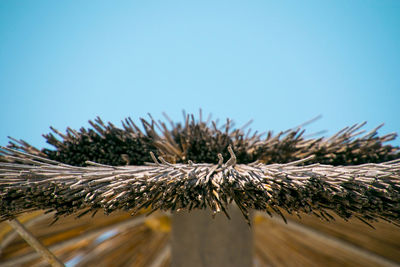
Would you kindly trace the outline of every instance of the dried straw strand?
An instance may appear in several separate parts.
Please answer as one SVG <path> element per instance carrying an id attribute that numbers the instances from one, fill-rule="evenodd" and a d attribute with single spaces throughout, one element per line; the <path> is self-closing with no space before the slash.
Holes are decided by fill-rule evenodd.
<path id="1" fill-rule="evenodd" d="M 15 163 L 0 162 L 0 215 L 2 220 L 10 219 L 22 212 L 41 209 L 49 212 L 56 211 L 56 216 L 70 214 L 81 215 L 101 209 L 108 213 L 118 210 L 129 210 L 134 213 L 143 208 L 158 210 L 172 211 L 184 209 L 209 208 L 215 213 L 222 212 L 226 213 L 226 207 L 233 200 L 241 210 L 247 220 L 251 209 L 263 211 L 269 214 L 273 212 L 282 216 L 281 209 L 297 214 L 301 212 L 312 214 L 326 220 L 332 219 L 331 211 L 346 219 L 353 216 L 367 223 L 380 218 L 395 223 L 400 223 L 400 160 L 376 164 L 372 163 L 353 166 L 335 166 L 316 163 L 297 167 L 296 164 L 304 164 L 304 160 L 287 164 L 272 164 L 266 165 L 261 163 L 237 164 L 232 148 L 228 149 L 231 154 L 230 159 L 224 164 L 219 156 L 220 164 L 195 163 L 185 164 L 170 164 L 161 157 L 146 166 L 116 166 L 98 165 L 83 167 L 60 164 L 38 156 L 3 147 L 1 151 L 4 158 Z"/>

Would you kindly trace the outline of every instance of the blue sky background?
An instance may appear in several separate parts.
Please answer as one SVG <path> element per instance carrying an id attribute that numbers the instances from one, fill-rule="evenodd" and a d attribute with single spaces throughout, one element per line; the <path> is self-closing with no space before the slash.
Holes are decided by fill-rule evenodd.
<path id="1" fill-rule="evenodd" d="M 40 134 L 49 132 L 50 124 L 63 131 L 68 126 L 75 128 L 88 125 L 87 120 L 99 116 L 118 125 L 123 118 L 130 116 L 136 121 L 150 112 L 155 118 L 161 118 L 164 110 L 175 120 L 182 120 L 181 111 L 196 112 L 202 107 L 204 113 L 211 113 L 217 118 L 231 117 L 240 125 L 254 118 L 252 128 L 261 131 L 270 130 L 279 131 L 292 127 L 321 114 L 323 118 L 307 127 L 308 131 L 328 130 L 327 135 L 354 123 L 368 121 L 367 130 L 383 122 L 387 125 L 379 133 L 400 132 L 399 106 L 400 93 L 400 0 L 370 1 L 366 0 L 338 1 L 82 1 L 4 1 L 0 5 L 0 145 L 7 145 L 9 135 L 41 147 L 46 144 Z"/>

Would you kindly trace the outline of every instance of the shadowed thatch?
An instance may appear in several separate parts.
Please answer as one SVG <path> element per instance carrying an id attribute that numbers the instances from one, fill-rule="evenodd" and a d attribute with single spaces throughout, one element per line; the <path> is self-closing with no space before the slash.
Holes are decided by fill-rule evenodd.
<path id="1" fill-rule="evenodd" d="M 301 220 L 294 216 L 285 214 L 288 224 L 277 218 L 271 218 L 256 212 L 252 228 L 254 232 L 254 259 L 258 266 L 372 266 L 397 266 L 400 261 L 400 233 L 399 228 L 386 222 L 379 222 L 374 224 L 375 230 L 356 220 L 351 219 L 346 222 L 335 216 L 336 220 L 327 223 L 314 216 L 302 216 Z M 97 266 L 101 264 L 105 266 L 150 266 L 158 258 L 163 260 L 164 264 L 158 266 L 170 266 L 170 254 L 161 253 L 170 249 L 168 216 L 155 212 L 140 223 L 143 218 L 142 214 L 132 217 L 127 212 L 114 212 L 107 216 L 99 212 L 93 217 L 86 215 L 77 220 L 72 216 L 63 217 L 49 228 L 53 213 L 42 215 L 39 211 L 22 215 L 18 218 L 40 240 L 61 260 L 71 267 L 73 260 L 79 258 L 79 262 L 75 261 L 76 267 Z M 0 265 L 13 267 L 18 266 L 47 266 L 39 256 L 23 240 L 13 233 L 7 223 L 3 222 L 0 226 Z"/>
<path id="2" fill-rule="evenodd" d="M 274 135 L 270 132 L 265 139 L 259 134 L 245 134 L 243 129 L 232 129 L 230 120 L 219 129 L 215 123 L 196 121 L 187 116 L 184 125 L 171 123 L 172 128 L 168 129 L 164 123 L 142 120 L 144 132 L 129 119 L 125 120 L 122 130 L 111 124 L 105 125 L 99 118 L 90 123 L 94 129 L 68 130 L 65 135 L 53 129 L 62 139 L 58 140 L 53 134 L 44 136 L 57 150 L 39 150 L 22 141 L 15 141 L 7 148 L 3 148 L 0 166 L 0 213 L 2 219 L 9 219 L 23 212 L 37 210 L 56 211 L 57 215 L 70 214 L 78 215 L 103 209 L 107 213 L 117 210 L 137 211 L 142 208 L 172 210 L 210 207 L 216 213 L 225 210 L 228 203 L 234 200 L 246 218 L 250 209 L 281 214 L 281 209 L 291 213 L 309 213 L 328 220 L 332 218 L 331 211 L 346 219 L 354 216 L 365 222 L 380 218 L 396 223 L 400 222 L 400 177 L 399 148 L 382 144 L 395 138 L 393 133 L 379 138 L 375 129 L 361 137 L 358 131 L 363 124 L 346 128 L 330 138 L 308 139 L 303 136 L 304 131 L 299 127 Z M 144 162 L 155 162 L 143 167 Z M 223 158 L 230 158 L 225 164 Z M 154 154 L 159 157 L 160 162 L 155 158 Z"/>
<path id="3" fill-rule="evenodd" d="M 143 131 L 129 118 L 123 121 L 123 129 L 118 128 L 111 123 L 106 126 L 100 118 L 89 122 L 93 129 L 82 128 L 78 131 L 68 128 L 65 134 L 51 127 L 53 133 L 45 134 L 45 138 L 50 145 L 54 146 L 55 150 L 45 149 L 40 150 L 31 146 L 24 141 L 12 139 L 9 146 L 30 153 L 75 166 L 86 166 L 86 160 L 114 166 L 127 165 L 140 165 L 152 161 L 149 151 L 163 158 L 172 163 L 186 163 L 190 160 L 196 163 L 217 163 L 219 152 L 225 158 L 229 158 L 228 146 L 232 147 L 239 164 L 245 164 L 257 161 L 267 164 L 286 163 L 314 156 L 308 163 L 317 163 L 335 165 L 351 165 L 367 163 L 379 163 L 400 158 L 400 148 L 383 144 L 396 138 L 396 134 L 392 133 L 384 136 L 378 136 L 377 131 L 382 125 L 363 135 L 364 131 L 359 131 L 366 123 L 358 124 L 345 128 L 329 138 L 320 138 L 316 139 L 304 137 L 304 131 L 301 126 L 274 135 L 270 130 L 264 139 L 262 134 L 252 133 L 250 129 L 245 132 L 246 126 L 236 130 L 229 118 L 224 125 L 218 127 L 218 123 L 208 119 L 205 123 L 201 119 L 197 122 L 193 116 L 187 116 L 183 124 L 170 122 L 171 130 L 163 122 L 141 120 Z"/>

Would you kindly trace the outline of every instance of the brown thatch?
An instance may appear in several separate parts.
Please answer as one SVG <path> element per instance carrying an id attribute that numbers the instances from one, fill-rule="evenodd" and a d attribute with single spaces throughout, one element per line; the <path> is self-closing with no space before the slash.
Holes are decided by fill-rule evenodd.
<path id="1" fill-rule="evenodd" d="M 196 121 L 193 116 L 187 116 L 184 124 L 170 122 L 171 130 L 161 121 L 157 122 L 153 119 L 149 121 L 141 119 L 143 131 L 129 118 L 122 122 L 124 128 L 120 129 L 111 123 L 105 124 L 99 117 L 94 121 L 89 121 L 93 128 L 86 129 L 82 128 L 78 131 L 68 128 L 65 134 L 51 127 L 53 133 L 44 135 L 47 142 L 55 148 L 38 150 L 21 140 L 11 139 L 9 147 L 17 149 L 74 166 L 86 166 L 86 160 L 113 166 L 128 165 L 142 165 L 146 162 L 152 162 L 150 151 L 172 163 L 186 163 L 190 160 L 196 163 L 218 163 L 218 153 L 225 158 L 229 158 L 228 146 L 232 146 L 238 164 L 246 164 L 258 161 L 265 164 L 286 163 L 306 158 L 312 155 L 313 159 L 307 162 L 309 164 L 316 163 L 334 165 L 352 165 L 368 163 L 380 163 L 400 158 L 400 148 L 384 144 L 396 138 L 396 133 L 378 136 L 377 131 L 382 125 L 366 133 L 361 129 L 366 123 L 354 125 L 343 129 L 329 138 L 307 138 L 303 135 L 305 131 L 301 126 L 281 132 L 275 136 L 270 130 L 263 139 L 264 134 L 252 133 L 250 128 L 246 132 L 246 125 L 238 129 L 233 128 L 233 122 L 228 119 L 224 125 L 218 127 L 218 123 L 208 119 L 205 123 L 201 119 Z"/>
<path id="2" fill-rule="evenodd" d="M 0 163 L 0 211 L 2 219 L 8 219 L 23 212 L 37 210 L 56 211 L 57 215 L 70 214 L 78 215 L 103 209 L 106 214 L 116 210 L 129 210 L 134 213 L 143 208 L 173 210 L 210 207 L 215 213 L 226 211 L 227 204 L 234 200 L 247 219 L 249 209 L 281 214 L 281 208 L 290 213 L 309 213 L 330 220 L 330 210 L 346 219 L 354 216 L 365 222 L 381 218 L 395 223 L 400 221 L 400 179 L 399 148 L 382 143 L 395 138 L 395 133 L 379 138 L 375 129 L 360 138 L 353 138 L 359 134 L 355 133 L 363 124 L 346 128 L 330 138 L 304 139 L 300 127 L 273 136 L 270 132 L 264 140 L 257 133 L 247 138 L 241 129 L 230 129 L 230 120 L 224 126 L 224 131 L 217 128 L 216 123 L 210 128 L 207 123 L 187 119 L 184 126 L 171 123 L 172 129 L 168 130 L 164 123 L 142 121 L 145 130 L 145 134 L 128 118 L 124 124 L 124 129 L 120 129 L 111 124 L 107 126 L 98 118 L 95 123 L 90 122 L 94 129 L 75 131 L 69 128 L 65 135 L 53 129 L 63 140 L 58 140 L 51 134 L 45 136 L 49 143 L 57 147 L 54 151 L 46 149 L 40 151 L 20 140 L 20 145 L 11 142 L 10 147 L 20 149 L 3 148 L 1 153 L 4 163 Z M 134 166 L 150 160 L 155 162 L 146 166 Z M 224 164 L 225 149 L 231 158 Z M 122 163 L 134 165 L 119 167 L 104 164 L 121 165 Z M 154 129 L 159 125 L 161 135 Z M 155 158 L 154 153 L 158 154 L 161 163 Z M 365 164 L 352 166 L 357 161 Z M 250 160 L 256 162 L 245 165 Z M 332 166 L 343 164 L 350 166 Z"/>
<path id="3" fill-rule="evenodd" d="M 365 266 L 394 265 L 400 261 L 398 254 L 400 239 L 398 228 L 381 220 L 399 223 L 400 206 L 400 148 L 385 144 L 397 135 L 377 136 L 377 128 L 361 136 L 363 124 L 348 127 L 329 138 L 306 138 L 300 126 L 275 135 L 270 132 L 265 136 L 233 128 L 231 120 L 219 128 L 215 122 L 196 120 L 188 115 L 183 125 L 170 122 L 170 129 L 162 122 L 142 120 L 142 130 L 129 119 L 124 120 L 122 130 L 110 123 L 106 125 L 98 118 L 91 124 L 93 128 L 76 131 L 68 128 L 65 134 L 53 129 L 54 134 L 44 135 L 54 149 L 38 149 L 20 140 L 13 140 L 7 148 L 2 148 L 0 154 L 0 215 L 2 220 L 18 217 L 28 228 L 64 262 L 79 257 L 78 266 L 94 266 L 100 260 L 118 266 L 148 266 L 156 262 L 167 267 L 170 261 L 168 239 L 168 215 L 156 212 L 147 218 L 138 215 L 132 218 L 124 210 L 141 213 L 159 209 L 168 211 L 210 207 L 215 213 L 222 212 L 231 200 L 236 202 L 246 217 L 250 209 L 258 209 L 253 225 L 255 232 L 254 261 L 259 263 L 277 266 L 291 264 L 318 265 L 356 264 Z M 0 262 L 6 266 L 41 264 L 36 254 L 32 253 L 22 241 L 15 236 L 3 222 L 0 226 Z M 281 224 L 282 220 L 266 220 L 265 215 L 270 212 L 280 214 L 290 220 L 289 225 Z M 115 234 L 104 241 L 98 241 L 110 229 Z M 375 220 L 376 231 L 370 231 L 365 224 Z M 104 216 L 101 211 L 91 218 L 84 213 L 94 213 L 100 209 L 110 216 Z M 60 220 L 48 228 L 55 215 Z M 346 223 L 337 220 L 339 216 L 350 221 Z M 330 220 L 330 223 L 320 223 L 319 219 Z M 355 222 L 352 218 L 359 218 L 362 224 Z M 44 209 L 51 216 L 41 215 Z M 73 219 L 82 214 L 80 221 Z M 301 215 L 301 221 L 295 215 Z"/>

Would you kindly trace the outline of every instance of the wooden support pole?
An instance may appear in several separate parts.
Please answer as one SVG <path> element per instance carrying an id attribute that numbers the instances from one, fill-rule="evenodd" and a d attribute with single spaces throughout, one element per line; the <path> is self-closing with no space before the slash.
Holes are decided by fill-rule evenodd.
<path id="1" fill-rule="evenodd" d="M 51 266 L 56 267 L 62 267 L 65 265 L 58 259 L 57 259 L 55 255 L 50 251 L 35 237 L 32 234 L 28 229 L 26 229 L 24 225 L 20 223 L 17 219 L 13 219 L 8 221 L 9 225 L 13 227 L 27 243 L 33 247 Z"/>
<path id="2" fill-rule="evenodd" d="M 230 220 L 223 214 L 217 214 L 213 220 L 210 210 L 193 210 L 190 212 L 177 212 L 172 215 L 172 235 L 171 239 L 172 251 L 171 267 L 189 266 L 194 267 L 221 267 L 225 266 L 234 267 L 243 267 L 252 266 L 253 259 L 252 234 L 252 230 L 245 220 L 239 209 L 234 205 L 230 205 L 229 210 Z"/>

